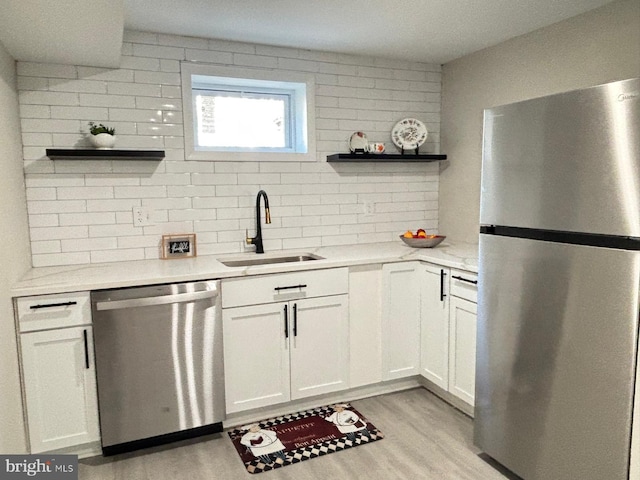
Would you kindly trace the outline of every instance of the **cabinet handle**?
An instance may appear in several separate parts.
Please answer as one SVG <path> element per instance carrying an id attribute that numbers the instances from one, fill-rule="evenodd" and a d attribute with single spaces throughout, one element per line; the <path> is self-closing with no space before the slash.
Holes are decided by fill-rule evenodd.
<path id="1" fill-rule="evenodd" d="M 444 292 L 445 280 L 446 272 L 442 269 L 441 268 L 440 281 L 440 301 L 444 301 L 444 297 L 447 295 Z"/>
<path id="2" fill-rule="evenodd" d="M 295 338 L 297 335 L 297 305 L 298 304 L 294 303 L 293 308 L 293 322 L 294 320 L 293 328 L 293 332 Z"/>
<path id="3" fill-rule="evenodd" d="M 88 341 L 88 336 L 87 331 L 85 328 L 83 331 L 84 346 L 85 360 L 85 365 L 86 369 L 90 368 L 89 362 Z"/>
<path id="4" fill-rule="evenodd" d="M 68 301 L 70 302 L 66 302 L 47 304 L 39 304 L 30 306 L 29 308 L 35 310 L 35 309 L 50 308 L 65 306 L 70 306 L 75 305 L 78 303 L 75 301 Z"/>
<path id="5" fill-rule="evenodd" d="M 465 282 L 477 285 L 478 281 L 476 280 L 472 280 L 459 276 L 452 276 L 452 278 Z"/>
<path id="6" fill-rule="evenodd" d="M 288 315 L 288 306 L 286 305 L 284 305 L 284 320 L 285 326 L 284 328 L 285 338 L 288 338 L 289 336 Z"/>
<path id="7" fill-rule="evenodd" d="M 273 289 L 277 292 L 282 291 L 280 290 L 297 289 L 305 288 L 308 286 L 305 284 L 301 284 L 297 285 L 288 286 L 280 287 L 276 287 Z"/>

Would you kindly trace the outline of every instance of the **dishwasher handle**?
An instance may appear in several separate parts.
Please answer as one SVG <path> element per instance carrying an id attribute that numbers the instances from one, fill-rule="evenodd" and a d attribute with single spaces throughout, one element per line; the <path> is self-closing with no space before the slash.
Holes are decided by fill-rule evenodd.
<path id="1" fill-rule="evenodd" d="M 147 297 L 119 300 L 109 300 L 96 302 L 95 307 L 98 311 L 122 309 L 126 308 L 143 307 L 168 304 L 192 302 L 209 298 L 213 298 L 218 296 L 218 290 L 215 289 L 201 291 L 176 294 Z"/>

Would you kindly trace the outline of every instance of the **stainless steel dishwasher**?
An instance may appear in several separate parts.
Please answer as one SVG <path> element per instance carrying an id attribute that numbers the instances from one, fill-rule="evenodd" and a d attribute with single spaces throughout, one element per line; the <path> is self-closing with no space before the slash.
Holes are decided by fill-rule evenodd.
<path id="1" fill-rule="evenodd" d="M 91 293 L 101 433 L 103 454 L 110 455 L 192 437 L 221 431 L 224 414 L 224 390 L 220 293 L 219 281 L 198 282 L 96 291 Z"/>

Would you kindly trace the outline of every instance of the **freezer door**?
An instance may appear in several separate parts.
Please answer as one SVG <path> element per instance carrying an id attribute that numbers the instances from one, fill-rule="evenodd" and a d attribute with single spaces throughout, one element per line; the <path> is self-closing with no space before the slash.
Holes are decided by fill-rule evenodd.
<path id="1" fill-rule="evenodd" d="M 518 475 L 528 480 L 570 479 L 591 480 L 628 480 L 632 410 L 638 335 L 638 293 L 640 273 L 640 252 L 545 242 L 527 239 L 480 235 L 479 292 L 474 439 L 477 446 Z"/>
<path id="2" fill-rule="evenodd" d="M 640 237 L 640 79 L 634 79 L 485 110 L 480 223 L 484 225 L 501 225 L 530 228 Z"/>

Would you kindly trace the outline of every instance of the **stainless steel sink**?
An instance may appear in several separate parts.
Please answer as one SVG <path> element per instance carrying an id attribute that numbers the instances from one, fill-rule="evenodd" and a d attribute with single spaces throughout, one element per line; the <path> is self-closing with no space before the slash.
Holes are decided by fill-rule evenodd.
<path id="1" fill-rule="evenodd" d="M 264 256 L 260 255 L 249 258 L 244 257 L 242 258 L 238 258 L 218 259 L 222 264 L 228 267 L 237 267 L 265 265 L 284 263 L 294 263 L 325 259 L 323 257 L 308 253 L 291 255 L 281 256 Z"/>

